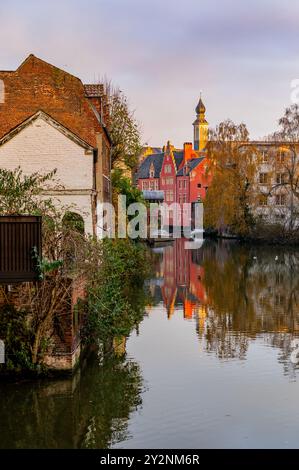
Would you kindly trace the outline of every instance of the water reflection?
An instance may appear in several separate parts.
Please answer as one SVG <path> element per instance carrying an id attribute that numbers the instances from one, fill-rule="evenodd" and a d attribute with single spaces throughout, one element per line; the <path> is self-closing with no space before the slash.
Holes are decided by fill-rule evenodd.
<path id="1" fill-rule="evenodd" d="M 153 279 L 152 292 L 157 300 L 162 299 L 169 320 L 182 307 L 184 319 L 191 319 L 195 321 L 197 333 L 205 351 L 214 354 L 221 359 L 234 359 L 245 360 L 250 342 L 261 336 L 265 343 L 280 350 L 279 360 L 283 365 L 285 373 L 295 377 L 295 365 L 290 360 L 292 349 L 292 342 L 299 334 L 299 311 L 298 298 L 299 276 L 299 250 L 285 247 L 249 246 L 226 240 L 219 242 L 206 241 L 201 250 L 185 250 L 185 240 L 178 240 L 173 244 L 165 247 L 157 274 L 158 281 Z"/>
<path id="2" fill-rule="evenodd" d="M 73 379 L 36 383 L 0 384 L 0 448 L 89 448 L 134 447 L 139 448 L 298 447 L 297 439 L 299 428 L 297 365 L 291 361 L 292 341 L 299 336 L 298 284 L 299 280 L 299 250 L 283 247 L 248 246 L 229 241 L 215 242 L 207 241 L 199 250 L 185 250 L 185 240 L 178 240 L 173 244 L 158 250 L 156 274 L 149 285 L 154 301 L 137 330 L 127 338 L 114 338 L 113 347 L 116 354 L 100 363 L 96 354 L 91 357 Z"/>
<path id="3" fill-rule="evenodd" d="M 38 383 L 0 384 L 0 427 L 1 433 L 0 448 L 109 448 L 111 445 L 129 438 L 127 426 L 130 413 L 140 407 L 141 403 L 142 379 L 139 367 L 134 361 L 128 361 L 123 357 L 110 357 L 100 365 L 96 355 L 92 355 L 82 373 L 78 372 L 72 379 L 56 380 Z"/>

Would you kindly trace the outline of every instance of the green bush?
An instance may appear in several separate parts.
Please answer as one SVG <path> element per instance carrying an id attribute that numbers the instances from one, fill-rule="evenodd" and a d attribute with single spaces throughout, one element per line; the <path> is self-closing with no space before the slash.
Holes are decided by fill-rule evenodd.
<path id="1" fill-rule="evenodd" d="M 4 340 L 5 346 L 5 353 L 6 363 L 0 366 L 0 370 L 20 372 L 25 369 L 28 370 L 32 370 L 34 366 L 31 359 L 31 351 L 30 346 L 33 333 L 28 326 L 26 319 L 28 313 L 24 310 L 17 311 L 14 306 L 7 304 L 0 307 L 0 338 Z"/>
<path id="2" fill-rule="evenodd" d="M 149 259 L 149 255 L 144 245 L 135 243 L 128 239 L 106 239 L 101 242 L 102 259 L 100 268 L 90 278 L 88 288 L 88 318 L 85 332 L 87 340 L 98 339 L 105 342 L 116 336 L 127 336 L 135 325 L 139 323 L 143 316 L 145 307 L 148 301 L 148 297 L 144 289 L 144 281 L 149 274 L 151 264 Z"/>

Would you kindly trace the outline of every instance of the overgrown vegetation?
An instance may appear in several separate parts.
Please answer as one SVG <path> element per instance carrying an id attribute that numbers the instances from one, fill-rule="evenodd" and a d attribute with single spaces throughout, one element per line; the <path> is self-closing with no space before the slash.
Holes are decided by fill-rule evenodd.
<path id="1" fill-rule="evenodd" d="M 145 203 L 142 193 L 137 187 L 133 186 L 130 178 L 126 177 L 121 169 L 115 169 L 112 173 L 113 200 L 115 207 L 117 203 L 117 196 L 121 194 L 126 196 L 126 201 L 127 207 L 132 204 L 140 202 Z"/>
<path id="2" fill-rule="evenodd" d="M 146 304 L 150 301 L 143 287 L 145 278 L 150 274 L 150 261 L 144 245 L 135 243 L 128 239 L 106 239 L 101 243 L 96 242 L 93 248 L 93 253 L 97 251 L 96 258 L 102 261 L 100 269 L 93 265 L 89 274 L 88 291 L 88 318 L 85 330 L 85 338 L 89 341 L 100 340 L 105 347 L 110 347 L 110 340 L 116 337 L 128 335 L 134 326 L 138 324 L 143 316 Z"/>
<path id="3" fill-rule="evenodd" d="M 41 260 L 33 248 L 32 256 L 36 263 L 36 267 L 39 273 L 39 281 L 35 283 L 15 283 L 9 291 L 6 285 L 0 285 L 0 294 L 2 306 L 0 316 L 0 336 L 5 342 L 7 362 L 1 369 L 10 370 L 40 370 L 44 355 L 51 345 L 53 337 L 58 330 L 63 330 L 63 324 L 68 314 L 70 318 L 72 283 L 73 277 L 83 273 L 83 263 L 85 255 L 84 237 L 78 230 L 75 223 L 65 223 L 63 216 L 67 212 L 66 208 L 57 209 L 53 201 L 42 196 L 42 191 L 49 185 L 55 185 L 55 171 L 43 175 L 36 173 L 28 176 L 23 174 L 21 168 L 11 171 L 0 169 L 0 215 L 20 215 L 29 214 L 42 216 L 43 254 Z M 76 256 L 76 266 L 75 270 L 72 260 Z"/>
<path id="4" fill-rule="evenodd" d="M 4 303 L 0 308 L 0 338 L 5 341 L 5 345 L 6 361 L 5 366 L 0 364 L 0 371 L 2 370 L 19 372 L 25 369 L 28 370 L 33 370 L 34 366 L 32 362 L 31 347 L 33 336 L 33 331 L 27 321 L 27 313 L 25 309 L 16 309 L 12 304 Z"/>
<path id="5" fill-rule="evenodd" d="M 30 177 L 24 176 L 19 168 L 13 171 L 0 170 L 0 211 L 1 215 L 12 214 L 34 214 L 43 216 L 43 253 L 41 259 L 36 259 L 40 273 L 40 281 L 35 283 L 15 284 L 11 293 L 5 285 L 0 286 L 0 298 L 2 306 L 0 312 L 0 338 L 5 341 L 7 360 L 5 366 L 0 366 L 0 370 L 19 372 L 24 370 L 37 371 L 43 369 L 44 355 L 53 349 L 53 339 L 58 336 L 63 341 L 72 321 L 72 301 L 73 283 L 78 279 L 82 279 L 86 286 L 87 295 L 77 307 L 84 308 L 87 320 L 84 330 L 86 342 L 101 341 L 107 344 L 116 336 L 127 335 L 142 317 L 147 299 L 143 289 L 143 282 L 149 270 L 145 246 L 128 240 L 99 240 L 84 236 L 81 218 L 72 212 L 72 208 L 64 207 L 58 210 L 51 199 L 43 199 L 41 193 L 47 183 L 52 182 L 55 172 L 45 175 L 34 174 Z M 19 203 L 16 207 L 14 193 Z"/>

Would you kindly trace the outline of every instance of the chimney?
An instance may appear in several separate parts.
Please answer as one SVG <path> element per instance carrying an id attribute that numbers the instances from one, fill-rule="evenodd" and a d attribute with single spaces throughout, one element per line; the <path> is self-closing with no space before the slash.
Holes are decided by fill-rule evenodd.
<path id="1" fill-rule="evenodd" d="M 193 153 L 192 143 L 188 142 L 184 143 L 184 155 L 183 159 L 184 165 L 190 160 L 192 159 L 193 155 L 194 151 Z"/>
<path id="2" fill-rule="evenodd" d="M 109 126 L 109 108 L 108 97 L 105 91 L 104 84 L 84 84 L 85 95 L 93 105 L 101 117 L 104 125 Z"/>

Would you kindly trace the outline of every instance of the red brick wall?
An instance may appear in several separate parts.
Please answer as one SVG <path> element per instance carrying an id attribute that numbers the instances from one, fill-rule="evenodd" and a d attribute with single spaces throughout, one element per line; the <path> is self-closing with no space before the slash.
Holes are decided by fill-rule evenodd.
<path id="1" fill-rule="evenodd" d="M 141 191 L 144 190 L 159 190 L 160 188 L 160 179 L 158 178 L 149 178 L 145 179 L 139 179 L 138 182 L 138 187 Z"/>
<path id="2" fill-rule="evenodd" d="M 103 132 L 102 126 L 97 120 L 88 100 L 85 96 L 84 87 L 80 79 L 31 55 L 13 72 L 0 72 L 0 79 L 4 81 L 5 93 L 5 102 L 0 105 L 0 138 L 36 112 L 42 110 L 94 147 L 96 147 L 96 132 Z"/>
<path id="3" fill-rule="evenodd" d="M 164 202 L 168 204 L 172 204 L 172 203 L 176 202 L 176 169 L 174 161 L 171 153 L 165 152 L 164 158 L 162 167 L 160 175 L 160 189 L 164 191 Z"/>
<path id="4" fill-rule="evenodd" d="M 189 187 L 189 176 L 185 175 L 187 176 L 179 176 L 176 178 L 177 186 L 177 202 L 181 204 L 185 203 L 190 202 Z"/>
<path id="5" fill-rule="evenodd" d="M 206 166 L 208 163 L 207 159 L 204 159 L 192 172 L 192 176 L 190 179 L 190 202 L 197 202 L 199 195 L 202 200 L 206 199 L 205 198 L 206 194 L 206 189 L 211 183 L 212 178 L 211 175 L 206 175 Z M 198 187 L 199 183 L 201 187 Z"/>

